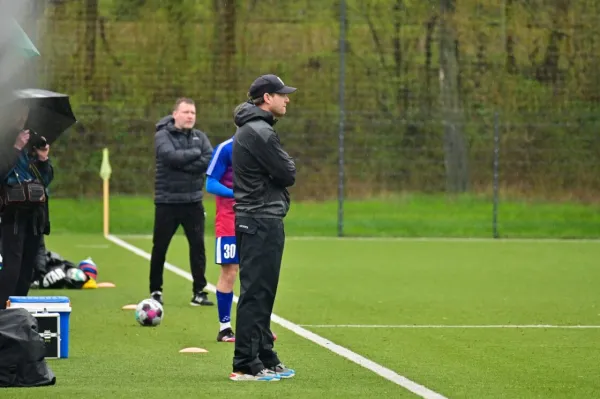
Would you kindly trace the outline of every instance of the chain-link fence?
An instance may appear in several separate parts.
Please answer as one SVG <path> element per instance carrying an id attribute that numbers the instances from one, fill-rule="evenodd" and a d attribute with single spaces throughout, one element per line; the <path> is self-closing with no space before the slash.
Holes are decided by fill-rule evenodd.
<path id="1" fill-rule="evenodd" d="M 233 134 L 232 109 L 245 98 L 250 82 L 261 73 L 275 73 L 300 90 L 292 95 L 287 117 L 276 125 L 283 142 L 298 164 L 298 180 L 292 191 L 294 200 L 332 201 L 339 234 L 410 234 L 406 213 L 420 213 L 414 223 L 431 224 L 432 234 L 460 221 L 502 236 L 502 222 L 511 223 L 510 235 L 521 235 L 523 216 L 543 207 L 521 208 L 522 201 L 563 202 L 580 203 L 554 221 L 552 209 L 537 219 L 541 230 L 576 223 L 593 223 L 599 209 L 585 205 L 600 196 L 600 6 L 595 0 L 567 1 L 463 0 L 416 1 L 396 0 L 308 0 L 291 2 L 283 0 L 180 0 L 58 1 L 45 2 L 45 21 L 37 39 L 43 55 L 37 62 L 39 86 L 70 94 L 80 123 L 68 136 L 69 146 L 56 144 L 53 150 L 59 171 L 53 191 L 57 196 L 99 195 L 98 172 L 102 147 L 110 147 L 113 167 L 112 193 L 152 196 L 154 165 L 154 122 L 169 112 L 176 96 L 194 97 L 198 112 L 198 125 L 215 145 Z M 474 220 L 454 216 L 481 208 Z M 584 229 L 600 230 L 590 224 Z"/>

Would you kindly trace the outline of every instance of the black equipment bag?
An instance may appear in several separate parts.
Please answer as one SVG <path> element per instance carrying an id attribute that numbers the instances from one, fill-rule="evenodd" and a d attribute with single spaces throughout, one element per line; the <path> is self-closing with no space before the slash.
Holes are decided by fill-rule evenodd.
<path id="1" fill-rule="evenodd" d="M 19 308 L 9 308 L 0 311 L 0 387 L 35 387 L 52 385 L 56 384 L 56 377 L 45 361 L 45 344 L 43 338 L 39 335 L 37 319 L 25 309 Z"/>

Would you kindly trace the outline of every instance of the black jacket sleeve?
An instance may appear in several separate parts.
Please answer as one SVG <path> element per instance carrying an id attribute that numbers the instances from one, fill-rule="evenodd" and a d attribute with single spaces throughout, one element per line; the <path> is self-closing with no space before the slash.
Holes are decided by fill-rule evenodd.
<path id="1" fill-rule="evenodd" d="M 183 149 L 175 149 L 174 145 L 169 137 L 169 133 L 165 130 L 161 130 L 155 134 L 155 147 L 157 156 L 161 159 L 164 164 L 172 168 L 182 168 L 187 165 L 200 158 L 203 154 L 199 148 Z"/>
<path id="2" fill-rule="evenodd" d="M 0 148 L 0 180 L 4 181 L 11 170 L 16 166 L 18 158 L 21 152 L 18 149 L 11 145 L 10 147 L 6 148 Z"/>
<path id="3" fill-rule="evenodd" d="M 43 162 L 38 160 L 34 163 L 39 172 L 43 180 L 44 186 L 48 187 L 53 180 L 54 176 L 54 169 L 50 159 Z"/>
<path id="4" fill-rule="evenodd" d="M 201 175 L 201 174 L 205 173 L 211 160 L 212 156 L 213 149 L 209 139 L 204 133 L 200 132 L 196 135 L 201 139 L 201 156 L 197 159 L 183 167 L 183 171 L 193 174 Z"/>
<path id="5" fill-rule="evenodd" d="M 289 155 L 282 147 L 279 138 L 273 130 L 267 140 L 263 145 L 256 146 L 253 151 L 257 159 L 268 172 L 273 182 L 283 187 L 289 187 L 295 185 L 296 169 L 295 164 L 293 160 Z"/>

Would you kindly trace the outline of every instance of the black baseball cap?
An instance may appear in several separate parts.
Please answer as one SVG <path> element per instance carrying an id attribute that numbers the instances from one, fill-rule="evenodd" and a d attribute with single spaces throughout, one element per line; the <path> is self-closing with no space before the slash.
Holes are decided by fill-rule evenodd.
<path id="1" fill-rule="evenodd" d="M 298 89 L 285 85 L 283 81 L 277 76 L 272 74 L 267 74 L 259 77 L 252 83 L 249 90 L 248 95 L 251 99 L 260 98 L 266 93 L 289 94 L 294 92 Z"/>

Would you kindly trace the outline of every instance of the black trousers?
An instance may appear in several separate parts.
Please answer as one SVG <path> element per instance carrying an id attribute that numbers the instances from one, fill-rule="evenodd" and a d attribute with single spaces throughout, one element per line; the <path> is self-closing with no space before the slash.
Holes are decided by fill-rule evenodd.
<path id="1" fill-rule="evenodd" d="M 47 252 L 44 235 L 42 235 L 40 241 L 37 253 L 36 260 L 33 271 L 32 277 L 32 281 L 39 281 L 42 276 L 46 274 L 47 258 Z"/>
<path id="2" fill-rule="evenodd" d="M 3 267 L 0 271 L 0 309 L 6 309 L 6 302 L 9 296 L 27 296 L 31 284 L 33 271 L 37 262 L 38 252 L 43 235 L 43 221 L 42 217 L 43 211 L 38 209 L 37 211 L 19 211 L 15 213 L 5 210 L 0 223 L 2 246 Z"/>
<path id="3" fill-rule="evenodd" d="M 189 244 L 189 257 L 191 273 L 193 277 L 193 293 L 199 293 L 206 287 L 207 281 L 205 276 L 206 268 L 206 255 L 204 238 L 205 230 L 205 223 L 204 208 L 202 202 L 186 204 L 156 204 L 153 238 L 153 245 L 150 266 L 150 292 L 157 291 L 162 291 L 164 266 L 167 251 L 173 236 L 180 225 L 182 225 Z"/>
<path id="4" fill-rule="evenodd" d="M 236 237 L 240 258 L 240 292 L 236 317 L 236 336 L 233 363 L 233 371 L 256 374 L 263 369 L 276 366 L 280 361 L 274 348 L 273 336 L 270 327 L 270 321 L 278 285 L 285 238 L 283 220 L 279 219 L 237 217 L 236 222 Z"/>

